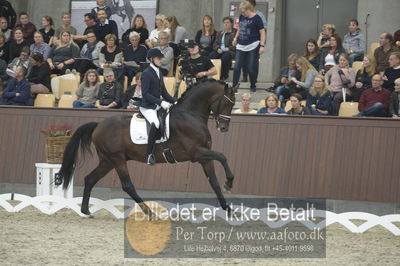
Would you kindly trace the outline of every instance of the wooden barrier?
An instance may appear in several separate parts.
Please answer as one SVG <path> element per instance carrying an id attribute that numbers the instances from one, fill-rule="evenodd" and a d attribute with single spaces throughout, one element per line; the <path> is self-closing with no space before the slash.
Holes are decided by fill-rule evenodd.
<path id="1" fill-rule="evenodd" d="M 233 115 L 228 133 L 218 133 L 215 128 L 215 122 L 210 120 L 209 126 L 213 140 L 213 149 L 225 154 L 235 176 L 233 193 L 289 197 L 317 197 L 333 199 L 391 202 L 400 202 L 400 165 L 397 161 L 400 157 L 400 150 L 396 144 L 400 136 L 400 124 L 398 120 L 373 118 L 303 117 L 246 115 Z M 76 127 L 91 121 L 100 121 L 109 116 L 131 113 L 122 110 L 58 109 L 19 107 L 0 107 L 0 150 L 0 182 L 26 183 L 35 184 L 35 163 L 45 162 L 44 139 L 39 130 L 53 123 L 69 123 Z M 212 192 L 199 164 L 183 163 L 176 165 L 158 165 L 150 167 L 142 163 L 128 162 L 130 173 L 135 186 L 140 189 Z M 97 159 L 96 155 L 80 167 L 75 174 L 74 185 L 83 185 L 83 178 L 96 165 Z M 98 185 L 108 187 L 120 187 L 119 180 L 114 170 L 101 180 Z M 215 162 L 219 181 L 224 183 L 225 177 L 222 167 Z"/>

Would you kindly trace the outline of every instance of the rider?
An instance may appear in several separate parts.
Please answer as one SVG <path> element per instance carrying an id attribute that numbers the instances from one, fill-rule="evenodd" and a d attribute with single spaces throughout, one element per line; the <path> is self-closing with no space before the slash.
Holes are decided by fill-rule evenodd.
<path id="1" fill-rule="evenodd" d="M 169 109 L 176 101 L 176 99 L 170 96 L 167 91 L 163 80 L 163 76 L 160 70 L 162 60 L 164 56 L 159 49 L 153 48 L 148 51 L 147 57 L 151 64 L 143 72 L 141 77 L 142 89 L 142 100 L 140 104 L 140 111 L 149 122 L 151 125 L 148 138 L 147 163 L 151 165 L 155 164 L 155 159 L 153 153 L 158 130 L 160 124 L 157 116 L 157 112 L 161 107 L 165 110 Z"/>

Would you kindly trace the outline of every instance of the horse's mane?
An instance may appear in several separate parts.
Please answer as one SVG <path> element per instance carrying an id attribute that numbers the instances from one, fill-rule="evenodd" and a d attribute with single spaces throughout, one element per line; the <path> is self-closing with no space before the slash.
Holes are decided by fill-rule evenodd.
<path id="1" fill-rule="evenodd" d="M 224 81 L 216 80 L 212 78 L 208 78 L 210 79 L 205 79 L 198 82 L 192 85 L 188 86 L 186 91 L 180 96 L 182 97 L 178 99 L 178 103 L 180 103 L 184 101 L 188 96 L 194 93 L 198 90 L 198 88 L 213 82 L 224 86 L 225 88 L 227 85 Z M 183 81 L 181 82 L 186 82 L 184 81 Z"/>

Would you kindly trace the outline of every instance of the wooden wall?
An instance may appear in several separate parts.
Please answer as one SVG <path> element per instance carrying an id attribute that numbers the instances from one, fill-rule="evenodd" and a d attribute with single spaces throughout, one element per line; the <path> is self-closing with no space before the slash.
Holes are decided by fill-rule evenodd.
<path id="1" fill-rule="evenodd" d="M 259 116 L 233 115 L 228 134 L 215 131 L 215 122 L 210 120 L 209 126 L 213 139 L 213 149 L 225 153 L 235 176 L 233 193 L 289 197 L 317 197 L 333 199 L 393 202 L 400 202 L 400 121 L 390 119 L 298 117 L 280 116 Z M 115 111 L 56 109 L 13 107 L 0 107 L 0 182 L 35 183 L 35 162 L 45 162 L 44 138 L 39 129 L 54 123 L 69 123 L 76 127 L 90 121 L 100 121 L 106 117 L 128 113 L 124 111 Z M 160 165 L 149 167 L 142 163 L 128 162 L 132 179 L 137 188 L 168 191 L 189 191 L 212 192 L 199 164 L 183 163 L 176 165 Z M 97 155 L 86 161 L 75 174 L 75 185 L 83 185 L 83 178 L 97 163 Z M 114 170 L 100 181 L 98 185 L 108 187 L 120 187 L 120 182 Z M 222 185 L 225 179 L 222 167 L 216 162 L 217 174 Z"/>

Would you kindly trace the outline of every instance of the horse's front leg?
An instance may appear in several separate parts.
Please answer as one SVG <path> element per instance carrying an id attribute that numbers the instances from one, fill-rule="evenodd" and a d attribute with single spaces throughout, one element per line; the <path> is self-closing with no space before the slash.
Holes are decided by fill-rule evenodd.
<path id="1" fill-rule="evenodd" d="M 211 150 L 205 150 L 200 153 L 202 154 L 197 157 L 198 161 L 207 160 L 216 160 L 220 162 L 224 169 L 225 170 L 226 178 L 227 179 L 224 185 L 225 192 L 226 192 L 230 193 L 233 186 L 234 175 L 233 174 L 227 162 L 227 160 L 224 154 Z"/>
<path id="2" fill-rule="evenodd" d="M 212 160 L 207 160 L 203 161 L 199 161 L 202 166 L 205 174 L 218 199 L 221 207 L 226 211 L 227 211 L 230 216 L 231 213 L 231 209 L 226 203 L 226 201 L 223 195 L 219 184 L 215 173 L 214 164 Z"/>

